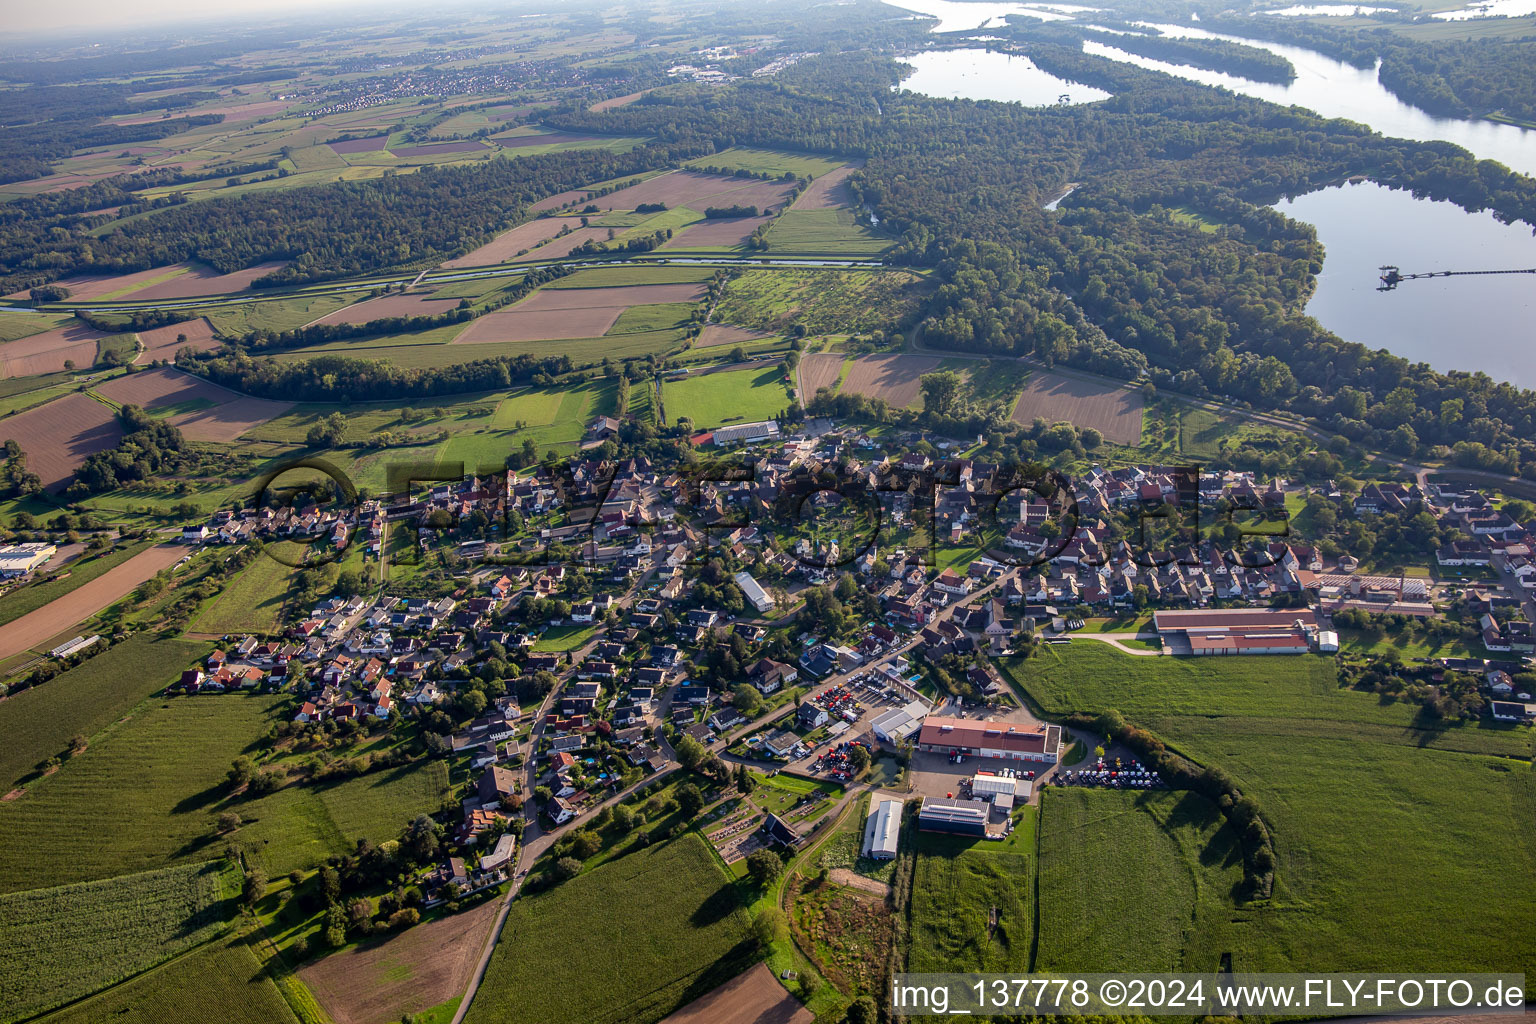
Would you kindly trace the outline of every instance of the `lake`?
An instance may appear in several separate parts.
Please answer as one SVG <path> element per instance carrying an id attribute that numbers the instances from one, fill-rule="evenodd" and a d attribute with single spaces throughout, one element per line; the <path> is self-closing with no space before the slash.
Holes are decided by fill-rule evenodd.
<path id="1" fill-rule="evenodd" d="M 1040 69 L 1025 57 L 977 49 L 925 52 L 900 58 L 917 70 L 896 87 L 939 98 L 1013 101 L 1028 106 L 1045 106 L 1057 103 L 1065 95 L 1072 104 L 1107 99 L 1110 94 L 1092 87 L 1063 80 Z"/>
<path id="2" fill-rule="evenodd" d="M 1423 200 L 1370 182 L 1326 188 L 1276 205 L 1276 210 L 1315 226 L 1327 253 L 1308 312 L 1341 338 L 1432 365 L 1436 370 L 1479 370 L 1526 388 L 1536 388 L 1536 275 L 1444 278 L 1404 282 L 1391 292 L 1377 292 L 1380 265 L 1393 263 L 1404 272 L 1536 268 L 1536 241 L 1527 225 L 1500 225 L 1489 212 L 1470 214 L 1452 203 Z"/>
<path id="3" fill-rule="evenodd" d="M 974 3 L 957 0 L 893 0 L 891 6 L 937 18 L 939 22 L 932 31 L 936 33 L 963 31 L 999 27 L 1006 24 L 1006 16 L 1013 13 L 1044 21 L 1068 20 L 1075 14 L 1097 9 L 1068 4 L 1041 3 L 979 2 Z"/>
<path id="4" fill-rule="evenodd" d="M 1089 53 L 1280 104 L 1303 106 L 1325 117 L 1346 118 L 1366 125 L 1386 136 L 1422 141 L 1447 141 L 1461 146 L 1481 158 L 1496 160 L 1521 173 L 1536 174 L 1536 132 L 1480 119 L 1475 121 L 1432 116 L 1394 96 L 1378 82 L 1375 69 L 1360 69 L 1303 48 L 1218 34 L 1187 26 L 1155 24 L 1166 35 L 1181 38 L 1222 39 L 1267 50 L 1291 60 L 1298 78 L 1289 85 L 1256 82 L 1237 76 L 1141 57 L 1097 41 L 1086 41 L 1083 48 Z"/>

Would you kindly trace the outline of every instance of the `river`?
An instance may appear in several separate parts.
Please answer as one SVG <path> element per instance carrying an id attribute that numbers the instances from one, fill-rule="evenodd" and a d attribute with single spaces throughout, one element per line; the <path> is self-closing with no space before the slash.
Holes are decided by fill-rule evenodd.
<path id="1" fill-rule="evenodd" d="M 1458 277 L 1404 282 L 1391 292 L 1377 292 L 1379 265 L 1395 264 L 1404 272 L 1536 268 L 1536 241 L 1527 225 L 1500 225 L 1489 212 L 1471 214 L 1452 203 L 1416 199 L 1409 193 L 1367 182 L 1328 188 L 1276 204 L 1276 209 L 1316 227 L 1327 254 L 1307 312 L 1340 337 L 1431 365 L 1438 370 L 1479 370 L 1526 388 L 1536 388 L 1536 275 Z"/>
<path id="2" fill-rule="evenodd" d="M 1158 24 L 1154 26 L 1170 36 L 1185 38 L 1224 39 L 1271 51 L 1292 61 L 1298 77 L 1289 85 L 1256 82 L 1232 75 L 1142 57 L 1096 41 L 1084 42 L 1086 52 L 1285 105 L 1299 105 L 1326 117 L 1345 118 L 1359 122 L 1387 136 L 1420 141 L 1446 141 L 1459 145 L 1481 158 L 1494 159 L 1521 173 L 1536 175 L 1536 132 L 1483 120 L 1466 120 L 1433 116 L 1398 99 L 1378 82 L 1375 69 L 1360 69 L 1303 48 L 1218 34 L 1187 26 Z"/>

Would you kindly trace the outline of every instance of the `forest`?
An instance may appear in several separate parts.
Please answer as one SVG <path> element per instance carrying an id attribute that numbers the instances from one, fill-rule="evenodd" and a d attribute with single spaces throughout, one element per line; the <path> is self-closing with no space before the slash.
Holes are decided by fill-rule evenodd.
<path id="1" fill-rule="evenodd" d="M 1205 88 L 1049 43 L 1031 43 L 1028 56 L 1055 75 L 1109 89 L 1115 97 L 1099 104 L 1043 108 L 887 93 L 901 73 L 894 61 L 850 54 L 801 62 L 774 84 L 745 83 L 702 99 L 688 86 L 659 92 L 601 117 L 625 130 L 735 144 L 864 155 L 868 162 L 851 180 L 857 195 L 903 238 L 889 259 L 938 268 L 942 284 L 930 301 L 922 331 L 932 344 L 989 352 L 1032 353 L 1053 361 L 1130 377 L 1143 365 L 1158 385 L 1317 415 L 1359 440 L 1409 454 L 1437 448 L 1464 463 L 1536 474 L 1536 395 L 1476 374 L 1445 374 L 1336 338 L 1302 313 L 1323 257 L 1312 229 L 1266 208 L 1277 199 L 1357 176 L 1536 224 L 1536 191 L 1529 179 L 1452 146 L 1385 139 L 1360 126 Z M 1169 218 L 1165 211 L 1190 203 L 1222 224 L 1207 234 Z M 1069 181 L 1083 182 L 1055 217 L 1040 210 L 1040 201 Z M 575 110 L 555 117 L 563 128 L 591 128 L 598 117 Z M 1366 398 L 1364 409 L 1335 407 L 1334 397 L 1346 386 Z M 1460 411 L 1440 415 L 1445 401 L 1460 398 Z"/>
<path id="2" fill-rule="evenodd" d="M 699 144 L 645 146 L 626 153 L 581 150 L 455 167 L 425 167 L 415 174 L 288 189 L 196 202 L 175 202 L 147 216 L 120 223 L 103 238 L 86 234 L 107 217 L 0 217 L 0 288 L 8 292 L 78 273 L 129 272 L 196 259 L 224 274 L 265 262 L 292 261 L 257 282 L 258 286 L 287 285 L 363 274 L 383 268 L 438 261 L 460 255 L 523 218 L 528 203 L 589 182 L 631 175 L 665 167 L 708 151 Z"/>
<path id="3" fill-rule="evenodd" d="M 1288 84 L 1296 79 L 1295 69 L 1289 60 L 1262 49 L 1221 40 L 1175 38 L 1157 33 L 1155 29 L 1139 28 L 1133 32 L 1127 31 L 1123 34 L 1105 35 L 1089 32 L 1088 36 L 1113 47 L 1153 59 L 1208 69 L 1258 81 Z"/>

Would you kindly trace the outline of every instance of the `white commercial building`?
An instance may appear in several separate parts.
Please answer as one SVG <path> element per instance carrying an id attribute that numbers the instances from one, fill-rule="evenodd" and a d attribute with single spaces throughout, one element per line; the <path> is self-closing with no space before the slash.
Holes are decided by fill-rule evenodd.
<path id="1" fill-rule="evenodd" d="M 749 573 L 744 571 L 736 573 L 733 578 L 735 583 L 743 592 L 747 599 L 759 613 L 764 613 L 774 607 L 774 600 Z"/>
<path id="2" fill-rule="evenodd" d="M 41 542 L 28 543 L 0 546 L 0 578 L 12 578 L 27 575 L 47 562 L 57 552 L 54 544 Z"/>
<path id="3" fill-rule="evenodd" d="M 903 802 L 893 798 L 873 798 L 866 824 L 861 855 L 867 858 L 886 860 L 894 859 L 897 851 Z"/>
<path id="4" fill-rule="evenodd" d="M 986 774 L 977 774 L 971 780 L 971 790 L 974 798 L 984 800 L 991 800 L 1000 796 L 1006 796 L 1010 805 L 1016 792 L 1015 780 L 1009 777 Z"/>
<path id="5" fill-rule="evenodd" d="M 931 709 L 925 701 L 919 699 L 912 701 L 901 707 L 888 710 L 876 717 L 870 725 L 877 739 L 887 743 L 896 744 L 910 740 L 921 729 L 923 720 Z"/>

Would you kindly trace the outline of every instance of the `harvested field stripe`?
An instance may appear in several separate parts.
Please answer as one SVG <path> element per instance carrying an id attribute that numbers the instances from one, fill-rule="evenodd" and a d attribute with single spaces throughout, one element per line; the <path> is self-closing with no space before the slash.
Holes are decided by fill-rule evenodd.
<path id="1" fill-rule="evenodd" d="M 167 544 L 150 548 L 71 592 L 7 624 L 0 634 L 0 661 L 13 657 L 91 617 L 123 597 L 145 580 L 177 562 L 187 551 L 181 546 Z"/>

